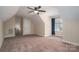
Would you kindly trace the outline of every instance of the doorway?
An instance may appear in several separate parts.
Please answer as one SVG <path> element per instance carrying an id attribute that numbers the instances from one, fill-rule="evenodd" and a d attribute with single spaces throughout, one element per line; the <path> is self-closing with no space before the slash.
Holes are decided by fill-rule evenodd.
<path id="1" fill-rule="evenodd" d="M 52 21 L 52 35 L 55 35 L 55 18 L 52 18 L 51 23 Z"/>
<path id="2" fill-rule="evenodd" d="M 15 35 L 18 36 L 23 35 L 23 19 L 20 17 L 16 17 L 15 24 Z"/>

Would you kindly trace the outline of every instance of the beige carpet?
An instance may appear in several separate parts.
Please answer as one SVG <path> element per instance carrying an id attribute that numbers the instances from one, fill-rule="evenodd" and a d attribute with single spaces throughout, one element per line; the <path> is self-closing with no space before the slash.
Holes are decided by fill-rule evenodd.
<path id="1" fill-rule="evenodd" d="M 29 35 L 31 36 L 20 36 L 12 38 L 9 38 L 5 39 L 1 49 L 0 50 L 2 52 L 69 52 L 67 51 L 71 52 L 74 51 L 72 52 L 79 51 L 79 46 L 72 45 L 68 43 L 62 42 L 63 39 L 62 38 L 54 37 L 55 36 L 49 37 L 44 37 Z"/>

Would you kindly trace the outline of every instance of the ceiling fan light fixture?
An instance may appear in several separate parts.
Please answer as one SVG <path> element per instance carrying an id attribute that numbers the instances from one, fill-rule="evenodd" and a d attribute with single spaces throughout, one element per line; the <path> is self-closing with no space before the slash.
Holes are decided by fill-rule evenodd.
<path id="1" fill-rule="evenodd" d="M 37 14 L 38 12 L 39 11 L 35 11 L 33 12 Z"/>
<path id="2" fill-rule="evenodd" d="M 31 13 L 32 13 L 32 12 L 36 14 L 39 14 L 41 12 L 47 12 L 44 10 L 39 9 L 41 8 L 41 6 L 38 6 L 33 8 L 29 7 L 26 7 L 31 10 L 33 10 L 28 12 Z"/>

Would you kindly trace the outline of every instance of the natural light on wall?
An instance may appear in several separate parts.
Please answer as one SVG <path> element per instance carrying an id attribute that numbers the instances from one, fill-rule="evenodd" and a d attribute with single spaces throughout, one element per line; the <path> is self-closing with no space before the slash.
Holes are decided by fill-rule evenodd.
<path id="1" fill-rule="evenodd" d="M 63 22 L 61 18 L 56 18 L 55 23 L 55 32 L 62 32 L 63 30 Z"/>
<path id="2" fill-rule="evenodd" d="M 58 36 L 59 36 L 63 37 L 63 21 L 61 17 L 57 17 L 55 20 L 55 35 Z"/>

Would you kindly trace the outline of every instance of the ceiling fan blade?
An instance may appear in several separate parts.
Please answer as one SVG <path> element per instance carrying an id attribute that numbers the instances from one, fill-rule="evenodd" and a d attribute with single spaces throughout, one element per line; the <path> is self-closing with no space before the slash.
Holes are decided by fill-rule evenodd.
<path id="1" fill-rule="evenodd" d="M 41 8 L 41 6 L 37 6 L 39 7 L 35 7 L 36 10 Z"/>
<path id="2" fill-rule="evenodd" d="M 38 6 L 38 9 L 42 8 L 40 7 L 42 6 Z"/>
<path id="3" fill-rule="evenodd" d="M 27 14 L 34 12 L 35 11 L 29 11 Z"/>
<path id="4" fill-rule="evenodd" d="M 36 6 L 38 7 L 34 7 L 34 10 L 37 10 L 41 8 L 41 6 Z"/>
<path id="5" fill-rule="evenodd" d="M 33 8 L 27 7 L 28 9 L 35 10 Z"/>
<path id="6" fill-rule="evenodd" d="M 47 12 L 44 10 L 37 10 L 40 12 Z"/>

